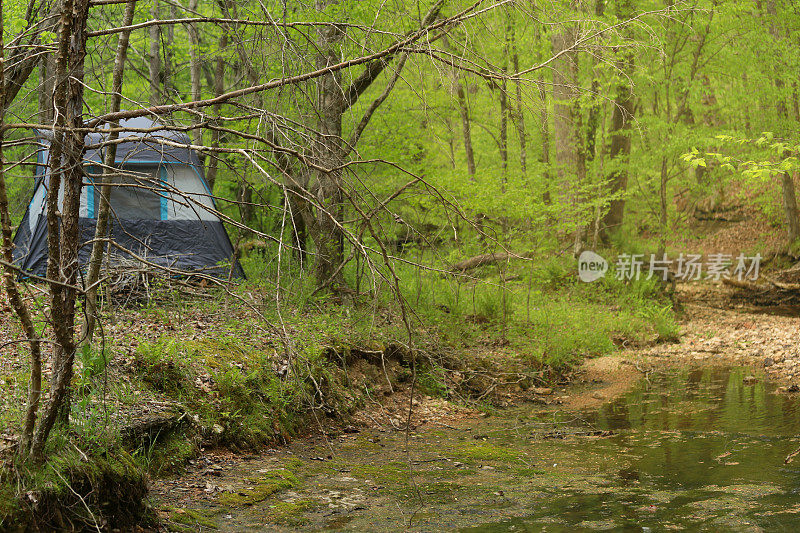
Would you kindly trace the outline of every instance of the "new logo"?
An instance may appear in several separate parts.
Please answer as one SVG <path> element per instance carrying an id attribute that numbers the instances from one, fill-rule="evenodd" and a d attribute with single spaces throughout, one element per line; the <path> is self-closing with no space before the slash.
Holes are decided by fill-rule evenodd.
<path id="1" fill-rule="evenodd" d="M 604 276 L 608 269 L 608 262 L 602 256 L 592 251 L 586 250 L 581 253 L 578 259 L 578 274 L 580 279 L 585 282 L 592 282 L 597 280 Z"/>

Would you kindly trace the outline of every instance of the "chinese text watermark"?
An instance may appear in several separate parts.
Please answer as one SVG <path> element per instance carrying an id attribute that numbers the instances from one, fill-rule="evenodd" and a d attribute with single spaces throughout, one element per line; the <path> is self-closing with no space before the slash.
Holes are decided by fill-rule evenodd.
<path id="1" fill-rule="evenodd" d="M 735 278 L 740 281 L 749 280 L 757 280 L 759 276 L 761 258 L 760 254 L 751 256 L 716 253 L 710 254 L 705 257 L 700 254 L 681 254 L 671 259 L 667 254 L 648 254 L 619 254 L 614 265 L 615 278 L 619 280 L 637 280 L 641 278 L 666 280 L 672 278 L 681 281 L 691 281 L 705 279 L 715 280 Z M 600 255 L 591 251 L 583 251 L 578 260 L 578 277 L 585 282 L 591 282 L 605 276 L 609 266 L 608 262 Z"/>

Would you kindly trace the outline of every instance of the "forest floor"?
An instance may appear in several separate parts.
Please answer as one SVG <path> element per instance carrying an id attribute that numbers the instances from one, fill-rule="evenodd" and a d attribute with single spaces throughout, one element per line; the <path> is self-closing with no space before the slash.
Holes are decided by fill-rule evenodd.
<path id="1" fill-rule="evenodd" d="M 681 319 L 682 335 L 679 341 L 620 349 L 617 353 L 587 360 L 555 386 L 526 391 L 508 386 L 497 393 L 507 401 L 501 411 L 465 407 L 458 403 L 418 393 L 410 403 L 408 386 L 378 397 L 353 415 L 353 425 L 338 431 L 314 432 L 284 448 L 268 450 L 256 455 L 236 455 L 222 449 L 205 449 L 180 476 L 154 481 L 153 498 L 165 522 L 172 530 L 189 530 L 201 523 L 226 531 L 244 530 L 256 523 L 288 529 L 302 525 L 335 527 L 365 519 L 372 511 L 391 514 L 385 493 L 400 490 L 404 458 L 386 455 L 384 467 L 361 468 L 347 461 L 361 448 L 366 456 L 380 457 L 382 447 L 395 448 L 404 437 L 411 407 L 408 447 L 416 454 L 425 454 L 432 439 L 440 443 L 437 451 L 451 464 L 483 458 L 484 468 L 505 468 L 501 451 L 487 445 L 480 449 L 485 456 L 465 455 L 458 440 L 452 441 L 453 432 L 466 431 L 475 439 L 484 438 L 478 429 L 484 426 L 486 417 L 502 417 L 526 404 L 582 418 L 633 389 L 642 379 L 659 372 L 683 368 L 750 367 L 739 380 L 747 387 L 766 377 L 781 384 L 776 393 L 794 397 L 800 377 L 800 348 L 797 344 L 800 309 L 774 308 L 753 308 L 738 300 L 736 294 L 723 285 L 702 282 L 680 284 L 677 293 L 684 309 Z M 435 506 L 440 504 L 439 483 L 467 498 L 476 497 L 467 487 L 426 471 L 425 460 L 418 460 L 413 468 L 440 480 L 423 485 L 423 499 Z M 319 480 L 332 476 L 345 480 L 335 490 Z M 393 494 L 401 500 L 410 496 Z"/>

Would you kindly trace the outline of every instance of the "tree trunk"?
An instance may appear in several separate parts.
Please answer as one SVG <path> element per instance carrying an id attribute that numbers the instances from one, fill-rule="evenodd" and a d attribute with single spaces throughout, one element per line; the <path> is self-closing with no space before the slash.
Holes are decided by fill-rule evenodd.
<path id="1" fill-rule="evenodd" d="M 661 161 L 660 180 L 659 194 L 660 206 L 660 230 L 659 247 L 657 253 L 657 257 L 662 257 L 666 250 L 666 244 L 668 228 L 668 211 L 667 196 L 668 174 L 668 166 L 667 157 L 663 156 Z"/>
<path id="2" fill-rule="evenodd" d="M 500 130 L 499 134 L 500 140 L 500 154 L 502 174 L 501 181 L 501 191 L 504 192 L 508 177 L 508 118 L 509 114 L 507 73 L 508 69 L 508 58 L 511 53 L 511 45 L 512 21 L 510 13 L 506 12 L 505 40 L 502 67 L 503 78 L 500 84 Z"/>
<path id="3" fill-rule="evenodd" d="M 227 47 L 228 43 L 228 34 L 227 30 L 223 28 L 219 43 L 220 53 L 216 59 L 214 75 L 214 96 L 217 97 L 223 94 L 224 90 L 224 83 L 225 63 L 223 52 Z M 207 167 L 206 178 L 209 188 L 213 192 L 218 172 L 220 154 L 216 152 L 211 152 Z M 213 129 L 211 135 L 212 135 L 211 146 L 214 148 L 220 148 L 221 132 L 217 129 Z M 215 117 L 219 117 L 221 113 L 222 104 L 215 104 L 213 110 Z M 213 122 L 213 128 L 220 128 L 219 120 L 215 119 Z"/>
<path id="4" fill-rule="evenodd" d="M 472 141 L 471 128 L 468 104 L 466 97 L 465 90 L 460 80 L 460 76 L 456 73 L 454 83 L 458 106 L 462 124 L 462 132 L 466 158 L 468 174 L 473 177 L 476 173 L 476 168 Z"/>
<path id="5" fill-rule="evenodd" d="M 553 87 L 552 91 L 554 116 L 555 151 L 556 173 L 556 197 L 559 203 L 571 206 L 574 202 L 572 181 L 576 171 L 576 152 L 577 144 L 575 136 L 574 111 L 574 101 L 575 96 L 574 83 L 577 70 L 575 51 L 565 51 L 575 43 L 575 27 L 568 24 L 552 35 L 551 39 L 554 55 L 563 52 L 559 58 L 553 62 Z"/>
<path id="6" fill-rule="evenodd" d="M 527 149 L 526 140 L 525 120 L 522 96 L 522 86 L 521 81 L 515 81 L 515 98 L 514 119 L 519 145 L 519 158 L 521 171 L 524 177 L 527 172 Z M 512 18 L 510 29 L 511 57 L 513 72 L 515 73 L 519 72 L 519 56 L 516 44 L 514 22 Z"/>
<path id="7" fill-rule="evenodd" d="M 543 200 L 546 205 L 552 204 L 552 176 L 550 138 L 550 127 L 549 106 L 544 75 L 540 73 L 537 85 L 539 92 L 541 107 L 540 113 L 541 143 L 541 161 L 544 167 L 543 175 L 545 187 L 543 195 Z"/>
<path id="8" fill-rule="evenodd" d="M 633 116 L 634 98 L 628 79 L 633 70 L 633 55 L 626 53 L 625 57 L 617 62 L 617 67 L 622 73 L 619 78 L 616 92 L 612 105 L 611 132 L 611 139 L 608 154 L 612 169 L 607 178 L 610 183 L 609 193 L 614 197 L 611 201 L 607 212 L 601 222 L 600 236 L 603 242 L 608 243 L 609 232 L 617 230 L 622 225 L 624 218 L 625 200 L 624 195 L 627 188 L 628 175 L 627 168 L 631 147 L 630 127 Z"/>
<path id="9" fill-rule="evenodd" d="M 788 172 L 783 172 L 781 181 L 783 204 L 788 226 L 788 236 L 789 244 L 793 244 L 800 236 L 800 218 L 798 215 L 798 208 L 793 176 Z"/>
<path id="10" fill-rule="evenodd" d="M 28 396 L 17 454 L 24 459 L 29 452 L 35 426 L 41 394 L 42 363 L 40 337 L 34 325 L 33 318 L 20 293 L 16 281 L 17 273 L 12 266 L 13 260 L 13 250 L 12 231 L 5 177 L 4 156 L 4 114 L 0 114 L 0 228 L 2 232 L 2 256 L 6 264 L 3 267 L 3 280 L 9 302 L 19 320 L 28 342 L 31 355 L 31 364 Z M 4 22 L 3 6 L 0 2 L 0 109 L 6 109 L 5 57 Z M 42 77 L 43 80 L 47 79 L 46 70 Z M 43 58 L 42 65 L 46 64 Z"/>
<path id="11" fill-rule="evenodd" d="M 798 84 L 795 80 L 792 83 L 792 96 L 794 119 L 796 122 L 800 122 L 800 95 L 798 91 Z"/>
<path id="12" fill-rule="evenodd" d="M 324 170 L 316 170 L 317 184 L 315 194 L 318 206 L 313 234 L 316 246 L 316 277 L 318 286 L 334 286 L 341 283 L 343 279 L 341 271 L 344 259 L 344 235 L 342 225 L 344 207 L 342 189 L 342 172 L 341 168 L 343 151 L 342 132 L 342 117 L 347 107 L 342 86 L 340 71 L 325 74 L 317 79 L 317 98 L 316 107 L 319 118 L 318 129 L 319 133 L 316 144 L 316 161 Z M 336 26 L 329 26 L 318 29 L 316 67 L 322 69 L 339 61 L 339 48 L 344 35 L 344 30 Z M 317 9 L 321 11 L 328 5 L 329 0 L 318 0 Z"/>
<path id="13" fill-rule="evenodd" d="M 166 36 L 164 37 L 163 52 L 163 62 L 161 76 L 161 82 L 164 101 L 174 101 L 174 95 L 178 93 L 176 84 L 174 67 L 175 63 L 175 26 L 170 24 L 165 27 Z M 177 2 L 169 2 L 169 17 L 174 20 L 179 18 Z"/>
<path id="14" fill-rule="evenodd" d="M 781 179 L 782 199 L 787 223 L 789 244 L 794 243 L 800 235 L 800 222 L 798 218 L 798 209 L 793 177 L 789 172 L 783 172 Z M 778 63 L 774 82 L 779 94 L 775 105 L 778 118 L 785 122 L 788 117 L 788 109 L 785 97 L 782 93 L 786 83 L 781 77 L 784 64 Z M 770 32 L 777 43 L 782 40 L 783 36 L 775 20 L 777 16 L 777 8 L 774 0 L 770 0 L 765 3 L 766 12 L 772 19 L 770 23 Z"/>
<path id="15" fill-rule="evenodd" d="M 150 104 L 154 106 L 162 103 L 160 83 L 162 73 L 161 64 L 160 48 L 161 42 L 161 30 L 159 25 L 153 25 L 149 27 L 150 48 L 149 53 L 149 64 Z M 154 20 L 159 20 L 159 0 L 152 0 L 151 15 Z"/>
<path id="16" fill-rule="evenodd" d="M 591 103 L 589 108 L 586 132 L 586 160 L 593 161 L 596 156 L 596 141 L 601 105 L 600 91 L 601 87 L 599 77 L 597 71 L 597 66 L 601 63 L 603 50 L 599 49 L 593 59 L 591 88 L 589 96 Z M 596 0 L 594 13 L 596 17 L 604 17 L 605 0 Z"/>
<path id="17" fill-rule="evenodd" d="M 84 175 L 82 161 L 85 148 L 82 117 L 84 109 L 83 84 L 87 34 L 86 29 L 89 4 L 88 0 L 63 0 L 60 13 L 54 96 L 54 107 L 59 128 L 55 128 L 50 154 L 50 176 L 47 203 L 48 247 L 48 262 L 47 273 L 50 296 L 50 315 L 56 343 L 51 392 L 31 445 L 31 457 L 38 462 L 42 460 L 45 445 L 57 417 L 62 416 L 69 411 L 69 386 L 72 378 L 75 354 L 74 329 L 78 262 L 79 230 L 78 223 L 81 189 Z M 63 205 L 59 207 L 58 194 L 63 181 L 64 189 Z"/>
<path id="18" fill-rule="evenodd" d="M 502 80 L 500 90 L 500 139 L 500 154 L 502 174 L 501 190 L 504 190 L 507 181 L 508 165 L 508 115 L 507 82 Z"/>
<path id="19" fill-rule="evenodd" d="M 100 279 L 100 273 L 104 251 L 107 247 L 108 224 L 110 212 L 110 201 L 117 148 L 118 144 L 114 142 L 119 138 L 119 132 L 113 131 L 108 134 L 108 144 L 105 149 L 103 174 L 95 232 L 92 247 L 86 284 L 87 289 L 86 298 L 87 316 L 83 334 L 86 343 L 91 345 L 98 315 L 97 302 L 97 285 Z M 130 29 L 121 33 L 118 40 L 112 76 L 112 88 L 110 112 L 118 112 L 121 106 L 123 78 L 130 34 Z M 129 0 L 126 6 L 126 10 L 123 19 L 123 26 L 129 26 L 132 22 L 136 5 L 136 0 Z M 113 122 L 109 125 L 111 130 L 119 128 L 119 122 Z"/>
<path id="20" fill-rule="evenodd" d="M 188 28 L 188 32 L 190 40 L 190 66 L 191 100 L 196 101 L 201 100 L 201 74 L 202 66 L 200 56 L 200 42 L 199 31 L 196 23 L 191 23 Z M 197 146 L 202 146 L 202 129 L 197 125 L 203 120 L 198 110 L 192 114 L 192 122 L 195 127 L 192 130 L 192 143 Z M 197 12 L 199 0 L 190 0 L 189 5 L 189 10 L 192 15 Z M 201 154 L 201 164 L 204 158 Z"/>
<path id="21" fill-rule="evenodd" d="M 41 56 L 39 63 L 40 78 L 38 95 L 39 107 L 39 111 L 38 118 L 40 123 L 45 125 L 51 123 L 53 119 L 53 76 L 54 66 L 51 54 L 46 54 Z"/>
<path id="22" fill-rule="evenodd" d="M 573 205 L 577 216 L 575 227 L 573 250 L 573 255 L 577 256 L 583 251 L 584 243 L 584 239 L 587 231 L 588 223 L 579 212 L 584 202 L 582 190 L 586 183 L 587 177 L 587 144 L 583 134 L 584 130 L 583 115 L 579 98 L 575 98 L 573 105 L 573 117 L 575 141 L 575 154 L 576 176 L 575 190 L 572 194 Z M 578 79 L 577 56 L 573 80 L 577 85 Z"/>

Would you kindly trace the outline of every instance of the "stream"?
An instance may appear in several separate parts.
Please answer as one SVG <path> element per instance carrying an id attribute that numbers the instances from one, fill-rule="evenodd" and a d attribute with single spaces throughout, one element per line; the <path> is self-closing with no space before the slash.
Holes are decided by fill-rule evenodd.
<path id="1" fill-rule="evenodd" d="M 773 385 L 751 369 L 709 367 L 656 373 L 638 382 L 628 393 L 594 411 L 573 413 L 532 405 L 506 410 L 457 428 L 442 427 L 413 434 L 407 448 L 405 433 L 366 431 L 327 442 L 296 442 L 290 448 L 241 462 L 214 481 L 218 496 L 195 508 L 192 515 L 223 531 L 271 530 L 346 531 L 427 531 L 458 530 L 466 532 L 573 531 L 661 531 L 675 529 L 719 531 L 799 531 L 800 523 L 800 459 L 784 465 L 785 458 L 800 447 L 800 403 L 795 395 L 775 394 Z"/>

